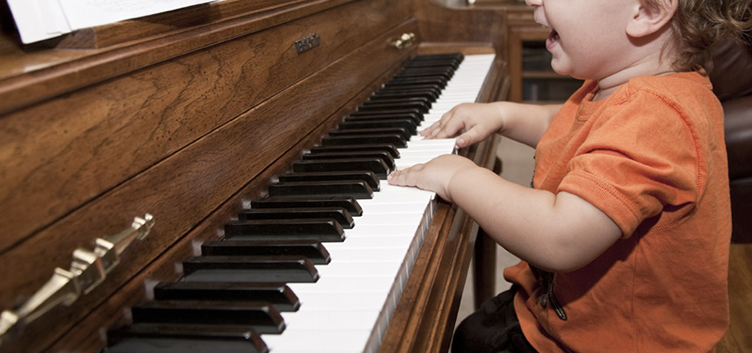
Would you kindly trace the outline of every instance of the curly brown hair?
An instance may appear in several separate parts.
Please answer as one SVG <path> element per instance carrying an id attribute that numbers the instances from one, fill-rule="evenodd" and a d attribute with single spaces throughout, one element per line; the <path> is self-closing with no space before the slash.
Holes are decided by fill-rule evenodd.
<path id="1" fill-rule="evenodd" d="M 750 29 L 752 25 L 752 0 L 679 0 L 678 8 L 671 22 L 674 34 L 674 41 L 673 45 L 677 53 L 676 60 L 673 65 L 675 70 L 679 71 L 712 70 L 712 61 L 710 51 L 710 47 L 718 41 L 728 37 L 749 41 Z M 654 8 L 667 5 L 665 0 L 643 0 L 645 5 Z"/>

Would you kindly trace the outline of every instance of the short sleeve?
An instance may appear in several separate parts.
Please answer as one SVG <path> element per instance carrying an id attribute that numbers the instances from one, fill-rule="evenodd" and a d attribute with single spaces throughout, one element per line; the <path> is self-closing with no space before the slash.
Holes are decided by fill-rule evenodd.
<path id="1" fill-rule="evenodd" d="M 649 92 L 639 92 L 627 101 L 604 109 L 603 116 L 594 124 L 587 138 L 567 165 L 567 172 L 558 189 L 579 196 L 604 212 L 620 227 L 625 237 L 630 236 L 642 222 L 669 209 L 677 219 L 691 210 L 696 203 L 699 193 L 700 154 L 698 148 L 696 129 L 682 111 L 666 100 Z"/>

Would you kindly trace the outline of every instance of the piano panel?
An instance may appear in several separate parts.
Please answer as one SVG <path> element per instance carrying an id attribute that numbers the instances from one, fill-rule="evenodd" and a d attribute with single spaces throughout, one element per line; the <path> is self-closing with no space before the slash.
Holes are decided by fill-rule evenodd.
<path id="1" fill-rule="evenodd" d="M 353 50 L 384 28 L 392 28 L 407 18 L 407 5 L 387 6 L 388 0 L 357 2 L 248 36 L 243 37 L 151 67 L 118 77 L 7 115 L 3 117 L 4 133 L 0 136 L 14 153 L 6 155 L 7 172 L 0 176 L 0 183 L 9 186 L 0 198 L 0 205 L 10 205 L 6 217 L 17 221 L 0 223 L 0 233 L 7 235 L 0 240 L 0 252 L 111 187 L 134 175 L 230 120 L 246 110 Z M 298 55 L 292 43 L 314 32 L 324 38 L 321 46 L 314 52 Z M 138 45 L 124 55 L 139 55 L 141 49 Z M 34 134 L 19 134 L 14 131 L 34 131 Z"/>
<path id="2" fill-rule="evenodd" d="M 0 225 L 0 279 L 0 309 L 10 309 L 18 298 L 30 295 L 49 278 L 54 267 L 68 268 L 75 247 L 91 248 L 92 239 L 120 231 L 135 216 L 153 213 L 157 224 L 145 241 L 134 243 L 105 282 L 70 307 L 61 307 L 27 328 L 25 334 L 11 346 L 0 346 L 1 353 L 23 347 L 24 352 L 59 351 L 98 352 L 103 345 L 104 329 L 129 321 L 127 308 L 150 295 L 150 283 L 177 279 L 181 270 L 174 264 L 196 253 L 196 244 L 222 235 L 218 230 L 246 201 L 262 193 L 273 176 L 284 173 L 299 156 L 380 85 L 410 57 L 419 52 L 498 52 L 497 37 L 452 35 L 452 44 L 423 43 L 401 51 L 386 44 L 404 32 L 435 38 L 417 19 L 442 7 L 428 0 L 322 0 L 294 2 L 285 8 L 231 16 L 216 23 L 95 51 L 27 73 L 0 78 L 0 160 L 4 168 L 0 175 L 0 203 L 4 211 Z M 443 341 L 427 346 L 425 341 L 444 334 L 443 324 L 454 320 L 471 247 L 473 223 L 450 205 L 441 203 L 414 271 L 424 276 L 411 276 L 407 286 L 416 290 L 401 301 L 394 320 L 404 328 L 389 329 L 408 339 L 387 339 L 386 351 L 409 351 L 416 347 L 440 349 Z M 497 61 L 482 94 L 484 101 L 501 98 L 505 66 Z M 320 35 L 322 45 L 298 56 L 292 43 L 313 33 Z M 463 152 L 485 166 L 493 155 L 493 142 Z M 486 22 L 495 16 L 472 11 L 460 16 L 462 24 L 482 16 L 493 33 L 504 24 Z M 428 321 L 436 323 L 430 329 L 420 325 Z"/>

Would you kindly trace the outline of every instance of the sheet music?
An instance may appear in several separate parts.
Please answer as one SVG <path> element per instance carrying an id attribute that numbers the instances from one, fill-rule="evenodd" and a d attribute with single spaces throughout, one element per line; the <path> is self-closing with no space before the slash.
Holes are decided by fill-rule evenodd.
<path id="1" fill-rule="evenodd" d="M 56 37 L 70 32 L 79 29 L 114 23 L 119 21 L 141 17 L 204 3 L 213 2 L 217 0 L 8 0 L 8 4 L 11 10 L 22 40 L 26 44 Z"/>

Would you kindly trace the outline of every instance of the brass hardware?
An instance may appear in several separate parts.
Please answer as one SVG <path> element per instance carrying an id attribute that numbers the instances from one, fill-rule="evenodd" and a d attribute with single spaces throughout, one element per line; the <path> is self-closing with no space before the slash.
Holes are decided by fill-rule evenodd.
<path id="1" fill-rule="evenodd" d="M 74 251 L 70 270 L 66 271 L 60 268 L 56 268 L 52 277 L 31 297 L 21 306 L 16 310 L 4 310 L 0 316 L 0 346 L 19 335 L 24 326 L 35 320 L 59 305 L 69 306 L 82 295 L 88 293 L 103 281 L 108 273 L 119 263 L 119 255 L 136 239 L 141 240 L 149 233 L 154 223 L 153 216 L 147 213 L 144 218 L 135 217 L 130 227 L 117 234 L 95 239 L 95 247 L 94 252 L 79 248 Z"/>
<path id="2" fill-rule="evenodd" d="M 416 37 L 417 36 L 413 33 L 403 33 L 398 39 L 390 41 L 391 42 L 389 44 L 393 47 L 397 49 L 403 49 L 407 48 L 411 46 L 415 43 Z"/>

